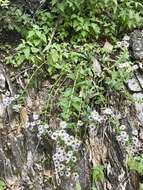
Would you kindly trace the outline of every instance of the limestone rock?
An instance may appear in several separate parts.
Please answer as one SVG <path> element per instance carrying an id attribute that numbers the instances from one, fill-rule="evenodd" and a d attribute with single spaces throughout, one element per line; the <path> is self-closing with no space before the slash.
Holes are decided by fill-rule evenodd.
<path id="1" fill-rule="evenodd" d="M 127 85 L 129 90 L 132 92 L 141 92 L 143 89 L 143 75 L 139 74 L 141 73 L 136 73 L 135 76 L 134 76 L 127 81 Z"/>
<path id="2" fill-rule="evenodd" d="M 137 116 L 142 125 L 143 125 L 143 94 L 141 93 L 134 93 L 133 96 L 136 101 L 135 103 L 136 113 L 137 111 Z"/>
<path id="3" fill-rule="evenodd" d="M 132 92 L 141 92 L 141 90 L 140 85 L 139 85 L 137 80 L 135 79 L 137 78 L 132 78 L 128 80 L 127 83 L 128 89 Z"/>
<path id="4" fill-rule="evenodd" d="M 3 68 L 1 64 L 0 66 L 0 92 L 1 92 L 5 89 L 6 81 L 4 74 Z"/>
<path id="5" fill-rule="evenodd" d="M 130 46 L 132 50 L 133 57 L 138 60 L 143 60 L 143 31 L 139 30 L 135 30 L 135 31 L 131 33 L 130 44 Z"/>

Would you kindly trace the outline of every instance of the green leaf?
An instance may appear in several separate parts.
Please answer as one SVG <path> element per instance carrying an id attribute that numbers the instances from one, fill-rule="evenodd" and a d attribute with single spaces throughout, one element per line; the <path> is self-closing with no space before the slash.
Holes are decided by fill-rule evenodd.
<path id="1" fill-rule="evenodd" d="M 81 190 L 81 186 L 79 181 L 77 182 L 76 183 L 76 190 Z"/>
<path id="2" fill-rule="evenodd" d="M 6 187 L 6 183 L 5 185 L 4 181 L 0 180 L 0 190 L 4 190 Z"/>
<path id="3" fill-rule="evenodd" d="M 139 190 L 143 190 L 143 183 L 140 183 L 139 188 Z"/>
<path id="4" fill-rule="evenodd" d="M 92 187 L 91 190 L 97 190 L 97 188 L 96 187 Z"/>
<path id="5" fill-rule="evenodd" d="M 33 42 L 35 46 L 39 46 L 39 45 L 41 42 L 41 40 L 37 39 L 38 40 L 33 40 Z"/>
<path id="6" fill-rule="evenodd" d="M 72 106 L 78 111 L 80 111 L 81 107 L 81 99 L 78 97 L 73 97 L 72 100 Z"/>
<path id="7" fill-rule="evenodd" d="M 54 63 L 58 62 L 59 58 L 59 56 L 58 52 L 54 49 L 52 49 L 51 52 L 51 56 Z"/>
<path id="8" fill-rule="evenodd" d="M 64 3 L 60 3 L 58 7 L 60 11 L 64 13 L 64 9 L 65 7 Z"/>
<path id="9" fill-rule="evenodd" d="M 103 171 L 104 167 L 100 165 L 98 166 L 97 166 L 94 168 L 93 169 L 92 176 L 93 174 L 93 179 L 96 181 L 102 181 L 104 178 L 104 172 Z"/>
<path id="10" fill-rule="evenodd" d="M 26 59 L 29 59 L 30 53 L 30 48 L 28 47 L 26 47 L 23 51 Z"/>
<path id="11" fill-rule="evenodd" d="M 71 89 L 73 88 L 67 88 L 65 92 L 64 93 L 64 97 L 68 97 L 71 96 L 73 90 Z"/>
<path id="12" fill-rule="evenodd" d="M 39 37 L 46 43 L 47 43 L 47 39 L 45 34 L 43 34 Z"/>
<path id="13" fill-rule="evenodd" d="M 114 12 L 116 12 L 118 4 L 117 0 L 112 0 L 115 6 L 114 7 Z"/>
<path id="14" fill-rule="evenodd" d="M 35 35 L 35 31 L 33 30 L 29 31 L 28 34 L 27 39 L 28 39 L 34 36 Z"/>
<path id="15" fill-rule="evenodd" d="M 42 33 L 40 32 L 42 31 L 36 30 L 35 32 L 38 37 L 41 38 Z"/>
<path id="16" fill-rule="evenodd" d="M 35 53 L 39 52 L 39 48 L 31 47 L 31 51 L 34 53 Z"/>
<path id="17" fill-rule="evenodd" d="M 54 6 L 57 2 L 57 0 L 52 0 L 52 6 Z"/>
<path id="18" fill-rule="evenodd" d="M 20 43 L 16 49 L 18 51 L 24 48 L 25 48 L 25 43 L 24 40 L 21 44 Z"/>

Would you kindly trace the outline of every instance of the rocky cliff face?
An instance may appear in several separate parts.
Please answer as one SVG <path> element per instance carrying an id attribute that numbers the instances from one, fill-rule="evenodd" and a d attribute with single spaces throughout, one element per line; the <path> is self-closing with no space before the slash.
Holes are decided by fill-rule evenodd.
<path id="1" fill-rule="evenodd" d="M 132 77 L 126 82 L 127 90 L 135 99 L 140 100 L 132 103 L 116 94 L 109 94 L 109 100 L 108 105 L 110 109 L 100 111 L 102 112 L 93 111 L 91 118 L 94 127 L 87 128 L 88 139 L 84 139 L 84 143 L 81 143 L 78 150 L 78 159 L 76 163 L 76 168 L 80 176 L 64 176 L 59 179 L 55 170 L 53 156 L 56 150 L 55 142 L 49 129 L 60 130 L 60 120 L 54 116 L 51 119 L 48 126 L 41 124 L 42 111 L 49 88 L 49 84 L 47 80 L 43 81 L 40 85 L 38 89 L 31 89 L 28 93 L 26 99 L 21 107 L 17 106 L 18 93 L 23 87 L 24 76 L 22 75 L 23 71 L 11 70 L 11 68 L 5 66 L 5 64 L 1 58 L 0 71 L 0 177 L 6 182 L 7 190 L 52 190 L 56 189 L 61 190 L 75 190 L 79 182 L 82 190 L 90 190 L 91 184 L 91 178 L 90 169 L 95 166 L 102 164 L 105 168 L 105 179 L 102 181 L 96 183 L 97 190 L 138 190 L 141 181 L 140 176 L 136 173 L 129 171 L 126 162 L 129 154 L 137 155 L 143 153 L 143 103 L 140 101 L 143 97 L 143 77 L 141 61 L 137 62 L 137 66 Z M 135 59 L 136 58 L 142 59 L 142 46 L 138 50 L 136 43 L 142 43 L 142 37 L 135 36 L 136 32 L 131 35 L 131 45 Z M 121 132 L 118 136 L 115 128 L 113 128 L 111 121 L 114 121 L 119 125 Z M 132 144 L 127 143 L 128 139 L 132 139 Z M 2 52 L 0 52 L 0 57 L 2 57 Z M 80 125 L 86 127 L 83 123 Z M 97 123 L 99 127 L 96 127 Z"/>
<path id="2" fill-rule="evenodd" d="M 126 163 L 129 154 L 138 155 L 143 153 L 143 105 L 142 101 L 143 97 L 143 69 L 142 65 L 143 57 L 143 36 L 142 31 L 136 30 L 131 34 L 130 41 L 130 46 L 132 58 L 136 60 L 136 66 L 132 76 L 125 85 L 132 98 L 138 100 L 133 103 L 115 93 L 108 94 L 108 105 L 109 109 L 99 111 L 94 110 L 91 116 L 92 126 L 85 126 L 85 124 L 80 124 L 79 127 L 83 127 L 88 138 L 84 139 L 84 134 L 82 141 L 78 146 L 77 153 L 79 158 L 76 162 L 76 171 L 78 171 L 78 176 L 74 174 L 59 177 L 55 169 L 55 163 L 53 157 L 57 148 L 53 134 L 56 134 L 52 131 L 61 132 L 60 123 L 61 121 L 53 115 L 48 124 L 41 124 L 42 115 L 43 108 L 46 103 L 46 99 L 50 84 L 49 80 L 43 80 L 39 87 L 30 89 L 27 96 L 22 106 L 19 106 L 18 101 L 21 97 L 17 95 L 20 89 L 24 90 L 24 75 L 29 68 L 23 68 L 19 71 L 6 66 L 3 57 L 3 52 L 0 50 L 0 178 L 5 181 L 7 190 L 76 190 L 90 190 L 92 178 L 91 169 L 99 165 L 104 165 L 104 169 L 105 179 L 100 181 L 95 181 L 97 190 L 139 190 L 139 184 L 143 179 L 136 173 L 130 171 Z M 33 13 L 42 6 L 46 6 L 47 2 L 38 0 L 17 0 L 12 3 L 21 3 L 29 12 Z M 121 132 L 119 135 L 116 130 L 116 125 L 119 126 Z M 129 138 L 133 143 L 128 143 Z M 79 182 L 81 187 L 76 187 Z M 70 137 L 75 141 L 78 139 Z M 114 128 L 111 122 L 114 122 Z M 69 138 L 67 134 L 64 135 Z M 99 74 L 101 72 L 99 68 Z"/>

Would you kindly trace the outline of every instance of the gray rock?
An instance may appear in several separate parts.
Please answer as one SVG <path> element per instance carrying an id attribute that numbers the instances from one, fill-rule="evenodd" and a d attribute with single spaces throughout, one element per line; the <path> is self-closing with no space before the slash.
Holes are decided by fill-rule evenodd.
<path id="1" fill-rule="evenodd" d="M 138 73 L 136 73 L 136 77 L 139 83 L 141 88 L 143 89 L 143 75 L 142 75 Z"/>
<path id="2" fill-rule="evenodd" d="M 135 30 L 135 31 L 131 33 L 130 42 L 130 46 L 132 50 L 133 57 L 138 60 L 143 60 L 143 31 L 139 30 Z"/>
<path id="3" fill-rule="evenodd" d="M 0 92 L 1 92 L 5 89 L 6 81 L 4 74 L 3 66 L 1 64 L 0 66 Z"/>
<path id="4" fill-rule="evenodd" d="M 143 89 L 143 75 L 142 75 L 138 73 L 136 73 L 136 75 L 128 80 L 127 83 L 127 85 L 130 91 L 133 92 L 141 92 Z"/>
<path id="5" fill-rule="evenodd" d="M 133 96 L 136 101 L 135 103 L 136 113 L 137 111 L 137 116 L 142 125 L 143 125 L 143 94 L 141 93 L 134 93 Z"/>
<path id="6" fill-rule="evenodd" d="M 98 60 L 94 57 L 93 60 L 92 68 L 95 73 L 99 76 L 100 76 L 102 71 L 101 66 Z"/>
<path id="7" fill-rule="evenodd" d="M 135 92 L 141 92 L 142 89 L 141 89 L 139 84 L 136 78 L 132 78 L 127 81 L 127 85 L 130 91 Z"/>

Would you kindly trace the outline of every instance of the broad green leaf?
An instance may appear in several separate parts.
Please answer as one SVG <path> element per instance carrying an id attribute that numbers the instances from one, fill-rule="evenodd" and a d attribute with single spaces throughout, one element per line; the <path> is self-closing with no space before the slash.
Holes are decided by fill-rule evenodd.
<path id="1" fill-rule="evenodd" d="M 31 47 L 31 51 L 34 53 L 35 53 L 39 52 L 39 48 Z"/>
<path id="2" fill-rule="evenodd" d="M 51 52 L 51 56 L 54 63 L 55 63 L 59 60 L 59 56 L 58 52 L 54 49 L 52 49 Z"/>
<path id="3" fill-rule="evenodd" d="M 45 34 L 41 34 L 40 38 L 46 43 L 47 43 L 47 39 Z"/>
<path id="4" fill-rule="evenodd" d="M 64 93 L 64 97 L 68 97 L 71 96 L 72 92 L 73 94 L 73 89 L 71 88 L 67 89 L 66 90 Z"/>
<path id="5" fill-rule="evenodd" d="M 31 31 L 29 31 L 28 34 L 27 39 L 28 39 L 34 36 L 35 35 L 35 31 L 33 30 Z"/>
<path id="6" fill-rule="evenodd" d="M 30 55 L 30 48 L 28 47 L 26 47 L 23 51 L 26 59 L 28 59 Z"/>
<path id="7" fill-rule="evenodd" d="M 35 32 L 38 37 L 41 38 L 42 33 L 41 32 L 41 31 L 36 30 Z"/>

